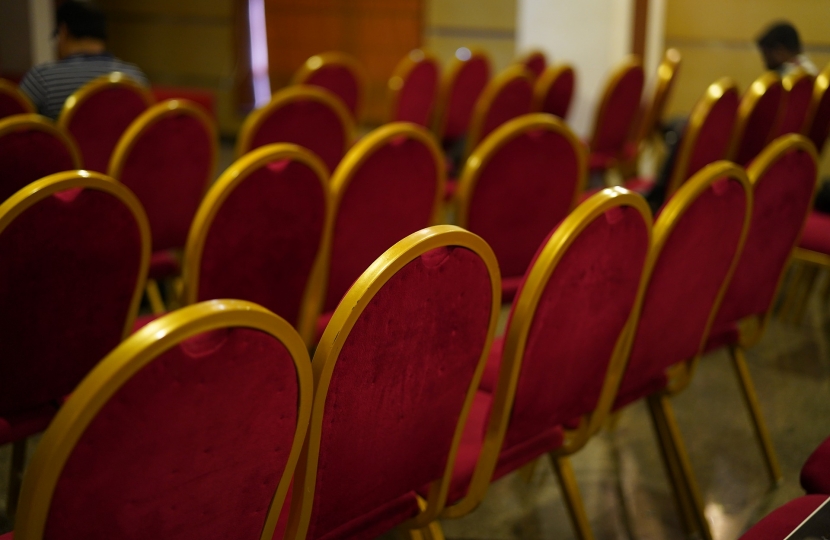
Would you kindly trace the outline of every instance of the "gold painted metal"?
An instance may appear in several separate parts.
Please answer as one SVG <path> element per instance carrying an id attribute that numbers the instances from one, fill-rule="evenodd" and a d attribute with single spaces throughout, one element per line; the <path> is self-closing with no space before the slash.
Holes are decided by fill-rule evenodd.
<path id="1" fill-rule="evenodd" d="M 12 82 L 2 78 L 0 78 L 0 94 L 5 95 L 18 102 L 24 110 L 24 114 L 35 114 L 36 110 L 34 105 L 26 94 L 20 90 L 18 86 Z"/>
<path id="2" fill-rule="evenodd" d="M 727 159 L 734 160 L 739 150 L 750 119 L 757 105 L 761 99 L 771 87 L 782 84 L 780 76 L 774 71 L 767 71 L 755 80 L 746 91 L 742 97 L 740 103 L 735 127 L 733 131 L 732 139 L 729 152 L 727 154 Z M 773 132 L 771 128 L 769 135 L 772 136 Z"/>
<path id="3" fill-rule="evenodd" d="M 593 540 L 594 537 L 585 511 L 575 474 L 567 456 L 558 456 L 550 455 L 550 461 L 561 486 L 563 495 L 569 515 L 577 534 L 578 540 Z"/>
<path id="4" fill-rule="evenodd" d="M 129 90 L 141 98 L 146 104 L 148 108 L 155 104 L 155 99 L 150 91 L 121 72 L 114 72 L 94 79 L 77 90 L 67 98 L 57 120 L 58 127 L 67 131 L 75 115 L 82 104 L 99 92 L 114 87 Z"/>
<path id="5" fill-rule="evenodd" d="M 440 85 L 440 64 L 436 56 L 428 50 L 422 49 L 413 49 L 399 61 L 387 83 L 387 122 L 391 122 L 396 121 L 396 113 L 400 98 L 400 93 L 412 71 L 420 64 L 429 63 L 434 65 L 439 76 L 436 85 Z M 438 93 L 436 87 L 435 101 L 433 104 L 433 113 L 437 101 Z"/>
<path id="6" fill-rule="evenodd" d="M 183 258 L 183 288 L 181 297 L 184 306 L 198 302 L 199 281 L 203 249 L 213 221 L 226 199 L 251 174 L 274 161 L 289 160 L 300 163 L 311 169 L 319 181 L 325 197 L 325 218 L 322 237 L 302 300 L 296 328 L 308 347 L 314 346 L 316 324 L 322 305 L 327 277 L 328 261 L 332 233 L 333 211 L 332 196 L 329 189 L 327 170 L 321 159 L 308 150 L 295 144 L 279 143 L 264 146 L 247 153 L 232 164 L 216 181 L 205 196 L 195 216 L 188 235 Z"/>
<path id="7" fill-rule="evenodd" d="M 55 138 L 59 139 L 69 151 L 75 169 L 79 169 L 83 166 L 80 153 L 72 135 L 56 126 L 49 118 L 36 114 L 28 114 L 26 115 L 14 115 L 0 120 L 0 138 L 8 134 L 24 131 L 39 131 L 44 132 Z"/>
<path id="8" fill-rule="evenodd" d="M 13 440 L 12 444 L 6 504 L 6 514 L 12 526 L 14 526 L 14 520 L 18 505 L 23 478 L 26 457 L 27 439 L 26 438 L 14 441 Z"/>
<path id="9" fill-rule="evenodd" d="M 330 66 L 339 66 L 348 70 L 356 80 L 358 89 L 356 105 L 354 113 L 348 112 L 356 122 L 360 120 L 363 108 L 367 83 L 367 75 L 364 67 L 356 58 L 342 51 L 329 51 L 310 57 L 294 74 L 291 81 L 291 85 L 308 85 L 308 80 L 317 70 Z"/>
<path id="10" fill-rule="evenodd" d="M 148 279 L 145 290 L 153 315 L 160 315 L 166 313 L 167 309 L 164 303 L 158 283 L 155 279 Z"/>
<path id="11" fill-rule="evenodd" d="M 658 67 L 652 99 L 647 104 L 640 125 L 639 133 L 636 140 L 638 144 L 649 139 L 658 131 L 660 122 L 667 105 L 669 95 L 677 77 L 682 58 L 680 53 L 677 49 L 671 48 L 665 52 L 662 62 Z"/>
<path id="12" fill-rule="evenodd" d="M 643 71 L 642 61 L 637 55 L 629 55 L 613 72 L 607 81 L 605 85 L 601 99 L 594 118 L 592 133 L 589 144 L 589 148 L 593 151 L 595 147 L 595 139 L 601 127 L 606 122 L 605 118 L 609 113 L 610 101 L 618 85 L 627 74 L 632 71 Z"/>
<path id="13" fill-rule="evenodd" d="M 801 84 L 805 84 L 808 80 L 812 87 L 815 88 L 815 78 L 804 70 L 802 67 L 798 66 L 782 79 L 782 84 L 784 91 L 784 96 L 776 124 L 773 130 L 773 134 L 779 134 L 780 127 L 784 120 L 784 117 L 788 107 L 787 102 L 792 91 L 796 87 Z M 804 120 L 797 133 L 803 133 L 808 123 L 808 117 L 806 113 Z M 806 112 L 809 113 L 809 106 Z"/>
<path id="14" fill-rule="evenodd" d="M 468 391 L 453 438 L 443 477 L 431 484 L 421 513 L 402 525 L 401 529 L 423 529 L 437 518 L 445 504 L 452 478 L 453 466 L 468 415 L 487 361 L 500 310 L 500 275 L 495 254 L 483 239 L 456 226 L 438 225 L 413 233 L 393 246 L 377 259 L 354 284 L 337 307 L 317 347 L 312 364 L 315 382 L 315 397 L 309 433 L 295 477 L 295 486 L 286 536 L 286 540 L 299 540 L 305 537 L 311 518 L 327 393 L 340 352 L 352 329 L 373 298 L 395 274 L 410 262 L 432 249 L 448 246 L 463 247 L 477 254 L 484 262 L 491 277 L 491 307 L 490 322 L 484 347 Z"/>
<path id="15" fill-rule="evenodd" d="M 806 119 L 802 132 L 802 135 L 809 136 L 813 123 L 815 115 L 830 85 L 830 63 L 818 74 L 815 80 L 811 102 L 807 112 Z M 816 148 L 817 152 L 821 152 L 823 148 Z"/>
<path id="16" fill-rule="evenodd" d="M 469 59 L 465 60 L 461 60 L 454 56 L 452 58 L 449 65 L 442 76 L 441 83 L 433 117 L 433 131 L 439 141 L 443 140 L 446 127 L 446 118 L 451 94 L 456 82 L 456 80 L 466 63 L 472 60 L 482 60 L 487 64 L 488 69 L 492 69 L 492 60 L 489 54 L 485 50 L 476 48 L 470 48 L 471 55 Z"/>
<path id="17" fill-rule="evenodd" d="M 254 137 L 263 123 L 276 111 L 295 102 L 308 100 L 318 102 L 330 108 L 340 120 L 344 135 L 344 145 L 343 154 L 347 151 L 355 137 L 355 123 L 350 112 L 339 98 L 329 91 L 319 87 L 307 85 L 294 85 L 276 92 L 265 106 L 253 111 L 247 116 L 240 129 L 235 149 L 235 157 L 239 158 L 251 150 Z"/>
<path id="18" fill-rule="evenodd" d="M 547 67 L 545 71 L 537 78 L 534 84 L 534 89 L 533 100 L 531 110 L 534 112 L 543 112 L 544 103 L 550 90 L 563 75 L 567 73 L 575 73 L 574 68 L 571 64 L 565 63 L 560 63 Z"/>
<path id="19" fill-rule="evenodd" d="M 281 341 L 291 355 L 297 374 L 299 391 L 297 423 L 293 442 L 285 470 L 272 500 L 261 536 L 262 540 L 271 540 L 299 456 L 311 413 L 313 381 L 309 359 L 304 343 L 290 324 L 256 304 L 237 300 L 215 300 L 187 307 L 167 315 L 150 323 L 123 342 L 98 364 L 78 386 L 45 433 L 26 471 L 15 533 L 16 540 L 41 540 L 54 491 L 64 466 L 86 429 L 109 399 L 142 368 L 166 351 L 192 336 L 220 328 L 243 327 L 255 329 L 266 333 Z"/>

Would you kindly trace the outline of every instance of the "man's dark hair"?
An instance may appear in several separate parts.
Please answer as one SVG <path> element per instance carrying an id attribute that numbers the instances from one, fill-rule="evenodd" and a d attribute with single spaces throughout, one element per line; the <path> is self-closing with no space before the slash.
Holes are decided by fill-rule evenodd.
<path id="1" fill-rule="evenodd" d="M 778 22 L 769 27 L 757 40 L 758 46 L 763 49 L 773 49 L 781 47 L 794 54 L 801 54 L 802 48 L 798 33 L 794 26 L 787 22 Z"/>
<path id="2" fill-rule="evenodd" d="M 99 10 L 87 3 L 83 3 L 73 0 L 67 0 L 60 5 L 56 11 L 56 34 L 62 23 L 66 25 L 68 33 L 75 38 L 93 38 L 102 40 L 106 40 L 106 24 L 105 15 Z"/>

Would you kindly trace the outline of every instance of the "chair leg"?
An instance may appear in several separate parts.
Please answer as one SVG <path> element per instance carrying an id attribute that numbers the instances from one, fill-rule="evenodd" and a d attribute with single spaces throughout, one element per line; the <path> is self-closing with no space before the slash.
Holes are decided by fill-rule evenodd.
<path id="1" fill-rule="evenodd" d="M 674 491 L 684 526 L 689 534 L 699 533 L 704 540 L 712 540 L 712 535 L 705 514 L 701 495 L 695 479 L 687 453 L 669 401 L 669 396 L 664 394 L 656 394 L 646 398 L 658 438 L 661 450 Z"/>
<path id="2" fill-rule="evenodd" d="M 783 477 L 768 429 L 762 415 L 759 400 L 745 358 L 743 351 L 740 347 L 730 347 L 730 353 L 746 405 L 749 410 L 756 436 L 760 444 L 772 485 L 776 486 L 782 481 Z"/>
<path id="3" fill-rule="evenodd" d="M 593 535 L 587 517 L 574 473 L 569 460 L 566 456 L 560 456 L 550 455 L 550 459 L 554 470 L 559 480 L 569 515 L 579 540 L 593 540 Z"/>
<path id="4" fill-rule="evenodd" d="M 158 284 L 154 279 L 148 279 L 145 290 L 152 310 L 154 315 L 159 315 L 164 314 L 166 310 L 160 291 Z"/>
<path id="5" fill-rule="evenodd" d="M 421 529 L 406 529 L 400 530 L 400 536 L 405 540 L 445 540 L 444 534 L 439 522 L 437 521 L 433 521 L 427 526 Z"/>
<path id="6" fill-rule="evenodd" d="M 778 317 L 784 321 L 788 320 L 792 311 L 800 290 L 800 286 L 805 269 L 805 263 L 802 263 L 794 261 L 790 271 L 789 282 L 785 288 L 784 296 L 777 312 Z"/>
<path id="7" fill-rule="evenodd" d="M 812 266 L 808 269 L 806 278 L 798 307 L 794 313 L 793 322 L 799 324 L 803 321 L 804 315 L 809 304 L 810 296 L 814 285 L 819 273 L 820 267 Z"/>
<path id="8" fill-rule="evenodd" d="M 7 498 L 6 511 L 8 518 L 13 525 L 18 504 L 24 469 L 26 456 L 26 438 L 12 443 L 12 449 L 8 487 Z"/>
<path id="9" fill-rule="evenodd" d="M 518 471 L 519 475 L 525 483 L 531 483 L 532 479 L 540 460 L 537 458 L 523 466 Z"/>

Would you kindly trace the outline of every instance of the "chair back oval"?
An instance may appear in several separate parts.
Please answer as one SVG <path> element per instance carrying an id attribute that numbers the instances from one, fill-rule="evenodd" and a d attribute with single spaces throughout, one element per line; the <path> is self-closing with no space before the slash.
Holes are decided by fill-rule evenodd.
<path id="1" fill-rule="evenodd" d="M 528 52 L 520 57 L 513 63 L 523 65 L 532 75 L 534 81 L 540 77 L 547 67 L 547 59 L 545 53 L 539 49 L 528 51 Z"/>
<path id="2" fill-rule="evenodd" d="M 361 139 L 349 152 L 332 176 L 330 184 L 333 195 L 334 214 L 331 255 L 326 296 L 323 306 L 324 313 L 333 311 L 357 277 L 378 257 L 399 240 L 414 232 L 437 222 L 443 198 L 445 177 L 444 158 L 432 135 L 423 128 L 410 123 L 392 123 L 378 128 Z"/>
<path id="3" fill-rule="evenodd" d="M 616 160 L 622 157 L 626 144 L 633 135 L 634 126 L 639 112 L 644 83 L 644 73 L 641 60 L 635 56 L 629 56 L 611 75 L 606 84 L 595 115 L 593 131 L 590 140 L 589 146 L 592 156 L 591 160 L 597 164 L 591 168 L 607 168 Z"/>
<path id="4" fill-rule="evenodd" d="M 440 65 L 437 59 L 432 53 L 419 49 L 414 49 L 400 60 L 388 82 L 389 122 L 402 121 L 411 122 L 426 127 L 430 126 L 430 122 L 437 99 L 440 80 Z"/>
<path id="5" fill-rule="evenodd" d="M 108 354 L 78 387 L 44 435 L 25 475 L 15 537 L 29 540 L 56 537 L 72 539 L 141 538 L 191 539 L 208 537 L 271 540 L 297 462 L 310 417 L 313 382 L 309 358 L 302 340 L 288 323 L 258 305 L 236 300 L 219 300 L 189 306 L 149 323 Z"/>
<path id="6" fill-rule="evenodd" d="M 29 184 L 0 205 L 0 303 L 7 314 L 0 329 L 0 340 L 3 344 L 3 359 L 0 363 L 0 417 L 61 402 L 100 360 L 130 333 L 138 309 L 149 260 L 150 235 L 146 217 L 137 198 L 125 188 L 104 175 L 83 171 L 69 171 L 55 174 Z"/>
<path id="7" fill-rule="evenodd" d="M 35 114 L 13 115 L 0 121 L 0 197 L 0 203 L 27 185 L 39 179 L 58 172 L 80 169 L 82 166 L 79 152 L 71 136 L 56 127 L 52 121 L 45 117 Z"/>
<path id="8" fill-rule="evenodd" d="M 773 71 L 768 71 L 755 80 L 742 97 L 732 143 L 728 159 L 741 165 L 746 166 L 759 154 L 771 139 L 784 101 L 784 88 L 778 74 Z"/>
<path id="9" fill-rule="evenodd" d="M 456 220 L 458 225 L 484 238 L 495 252 L 499 262 L 502 278 L 504 299 L 511 300 L 539 246 L 552 230 L 575 206 L 586 182 L 587 169 L 585 148 L 563 121 L 551 115 L 536 113 L 511 120 L 496 130 L 482 142 L 467 161 L 461 176 L 456 196 Z"/>
<path id="10" fill-rule="evenodd" d="M 153 233 L 153 252 L 184 247 L 192 220 L 214 173 L 217 151 L 216 126 L 200 106 L 184 100 L 169 100 L 151 107 L 135 120 L 121 138 L 114 152 L 109 167 L 109 174 L 132 190 L 143 204 Z"/>
<path id="11" fill-rule="evenodd" d="M 329 91 L 312 86 L 295 85 L 285 88 L 274 94 L 267 105 L 250 113 L 240 129 L 236 147 L 236 157 L 239 158 L 248 152 L 265 145 L 276 143 L 290 143 L 299 145 L 310 150 L 323 160 L 330 173 L 334 171 L 354 139 L 354 121 L 342 101 Z"/>
<path id="12" fill-rule="evenodd" d="M 830 94 L 827 90 L 830 85 L 830 64 L 828 64 L 816 78 L 810 109 L 808 112 L 804 132 L 813 143 L 819 155 L 823 153 L 824 146 L 830 132 Z"/>
<path id="13" fill-rule="evenodd" d="M 331 92 L 341 99 L 355 121 L 360 120 L 366 88 L 366 76 L 364 68 L 353 56 L 341 51 L 330 51 L 310 57 L 295 73 L 292 79 L 292 85 L 309 85 L 323 88 Z"/>
<path id="14" fill-rule="evenodd" d="M 815 78 L 801 68 L 797 69 L 785 76 L 782 82 L 784 90 L 784 96 L 775 134 L 775 138 L 792 133 L 802 133 L 805 127 L 807 116 L 811 103 L 815 82 Z"/>
<path id="15" fill-rule="evenodd" d="M 476 102 L 466 141 L 466 151 L 465 155 L 469 155 L 478 144 L 497 128 L 508 121 L 531 112 L 533 96 L 533 77 L 531 72 L 521 65 L 514 65 L 509 67 L 490 80 Z"/>
<path id="16" fill-rule="evenodd" d="M 471 51 L 464 49 L 470 56 L 463 55 L 459 58 L 459 50 L 454 56 L 442 79 L 435 119 L 434 131 L 438 139 L 442 142 L 458 140 L 466 134 L 470 124 L 476 102 L 489 81 L 491 72 L 491 61 L 489 55 L 483 51 L 475 50 Z"/>
<path id="17" fill-rule="evenodd" d="M 30 99 L 21 91 L 17 85 L 5 79 L 0 78 L 0 119 L 19 114 L 32 114 L 36 113 L 35 108 Z"/>
<path id="18" fill-rule="evenodd" d="M 711 85 L 695 105 L 682 135 L 681 141 L 672 167 L 666 192 L 666 197 L 670 196 L 680 188 L 680 186 L 705 166 L 725 158 L 729 150 L 733 135 L 738 114 L 740 98 L 734 81 L 728 78 L 724 78 Z"/>
<path id="19" fill-rule="evenodd" d="M 659 132 L 660 123 L 664 114 L 671 92 L 675 83 L 682 59 L 681 53 L 677 49 L 671 48 L 666 51 L 658 68 L 651 100 L 645 104 L 644 113 L 639 126 L 638 143 L 647 139 L 652 135 Z"/>
<path id="20" fill-rule="evenodd" d="M 655 221 L 652 246 L 646 269 L 647 282 L 636 325 L 632 327 L 632 348 L 614 407 L 618 409 L 634 401 L 665 389 L 674 382 L 668 379 L 666 371 L 670 368 L 693 360 L 700 354 L 728 283 L 738 260 L 749 226 L 752 209 L 752 189 L 743 169 L 730 162 L 719 161 L 704 168 L 682 186 L 663 208 Z"/>
<path id="21" fill-rule="evenodd" d="M 570 109 L 575 91 L 576 75 L 573 67 L 569 64 L 557 64 L 547 68 L 537 79 L 534 85 L 534 100 L 532 108 L 533 112 L 541 112 L 551 114 L 565 120 Z"/>
<path id="22" fill-rule="evenodd" d="M 233 298 L 255 302 L 285 319 L 296 328 L 307 344 L 312 345 L 325 282 L 326 255 L 329 250 L 332 208 L 325 165 L 309 151 L 296 145 L 282 143 L 264 146 L 245 155 L 230 166 L 211 187 L 195 216 L 185 248 L 183 274 L 183 299 L 186 304 L 212 299 Z"/>
<path id="23" fill-rule="evenodd" d="M 295 477 L 294 498 L 286 538 L 373 538 L 397 526 L 423 527 L 436 518 L 444 504 L 463 427 L 474 398 L 498 318 L 499 304 L 498 266 L 490 248 L 478 237 L 455 226 L 436 226 L 416 232 L 391 246 L 358 278 L 334 314 L 316 350 L 312 364 L 317 384 L 308 445 Z M 420 513 L 417 491 L 429 484 L 430 489 Z"/>
<path id="24" fill-rule="evenodd" d="M 121 137 L 135 119 L 155 103 L 155 99 L 148 90 L 121 73 L 115 72 L 92 80 L 69 96 L 57 120 L 58 127 L 65 130 L 72 135 L 80 151 L 84 168 L 106 174 L 113 151 Z"/>

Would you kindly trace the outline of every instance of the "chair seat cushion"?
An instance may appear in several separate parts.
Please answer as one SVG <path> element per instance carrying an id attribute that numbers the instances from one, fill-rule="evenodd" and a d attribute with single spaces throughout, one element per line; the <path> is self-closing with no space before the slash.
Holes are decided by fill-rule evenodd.
<path id="1" fill-rule="evenodd" d="M 830 495 L 830 438 L 828 436 L 810 456 L 805 463 L 801 471 L 800 480 L 802 486 L 808 494 L 821 494 Z"/>
<path id="2" fill-rule="evenodd" d="M 0 535 L 0 540 L 13 540 L 14 533 L 13 531 L 2 535 Z"/>
<path id="3" fill-rule="evenodd" d="M 42 406 L 24 411 L 0 416 L 0 445 L 20 440 L 40 432 L 46 429 L 54 416 L 58 411 L 58 405 L 47 404 Z"/>
<path id="4" fill-rule="evenodd" d="M 830 255 L 830 215 L 820 213 L 813 211 L 808 216 L 803 234 L 799 243 L 799 247 L 821 253 Z"/>
<path id="5" fill-rule="evenodd" d="M 444 200 L 445 202 L 449 201 L 453 199 L 457 190 L 458 183 L 456 179 L 451 178 L 447 178 L 445 184 Z"/>
<path id="6" fill-rule="evenodd" d="M 589 156 L 588 165 L 589 171 L 599 171 L 609 169 L 616 161 L 614 156 L 598 153 L 591 153 Z"/>
<path id="7" fill-rule="evenodd" d="M 770 513 L 740 537 L 740 540 L 783 540 L 827 499 L 827 495 L 806 495 L 793 500 Z"/>
<path id="8" fill-rule="evenodd" d="M 639 177 L 630 179 L 624 182 L 623 186 L 624 188 L 644 195 L 651 191 L 654 186 L 654 181 L 650 178 L 641 178 Z"/>
<path id="9" fill-rule="evenodd" d="M 740 338 L 740 332 L 737 324 L 729 324 L 718 328 L 714 328 L 711 330 L 704 348 L 704 354 L 726 346 L 737 344 Z"/>
<path id="10" fill-rule="evenodd" d="M 181 273 L 181 266 L 177 259 L 170 251 L 165 250 L 151 253 L 148 275 L 148 279 L 159 280 L 176 276 Z"/>
<path id="11" fill-rule="evenodd" d="M 518 276 L 502 277 L 502 304 L 511 303 L 517 294 L 526 276 L 522 275 Z"/>
<path id="12" fill-rule="evenodd" d="M 414 491 L 393 500 L 382 506 L 375 509 L 369 513 L 358 517 L 321 536 L 316 540 L 370 540 L 376 538 L 382 534 L 389 531 L 418 514 L 420 510 L 418 504 L 417 495 Z"/>

